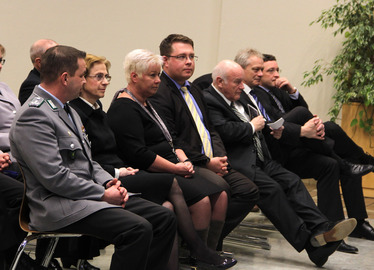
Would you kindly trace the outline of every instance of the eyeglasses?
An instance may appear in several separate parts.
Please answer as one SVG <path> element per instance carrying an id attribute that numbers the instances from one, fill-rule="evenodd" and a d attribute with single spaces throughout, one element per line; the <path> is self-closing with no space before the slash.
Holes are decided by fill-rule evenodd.
<path id="1" fill-rule="evenodd" d="M 171 57 L 175 58 L 180 61 L 186 61 L 188 59 L 192 61 L 196 61 L 198 60 L 198 56 L 192 55 L 179 55 L 175 56 L 169 55 L 166 57 Z"/>
<path id="2" fill-rule="evenodd" d="M 2 58 L 0 58 L 0 64 L 4 65 L 2 64 L 4 64 L 6 60 Z"/>
<path id="3" fill-rule="evenodd" d="M 104 77 L 109 83 L 111 80 L 111 76 L 107 74 L 105 76 L 103 73 L 99 73 L 95 75 L 88 75 L 85 77 L 89 77 L 94 78 L 98 81 L 100 82 L 103 81 Z"/>

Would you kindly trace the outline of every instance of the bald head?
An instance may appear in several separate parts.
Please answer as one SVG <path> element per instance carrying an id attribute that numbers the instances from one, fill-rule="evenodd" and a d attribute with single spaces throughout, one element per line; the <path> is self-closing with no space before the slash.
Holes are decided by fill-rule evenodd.
<path id="1" fill-rule="evenodd" d="M 57 45 L 58 45 L 56 42 L 50 39 L 40 39 L 33 43 L 31 47 L 30 48 L 30 57 L 33 64 L 35 68 L 39 71 L 40 71 L 40 59 L 43 53 L 48 49 Z"/>
<path id="2" fill-rule="evenodd" d="M 214 87 L 224 95 L 227 99 L 231 101 L 235 101 L 239 99 L 241 93 L 244 88 L 243 81 L 244 76 L 244 72 L 241 66 L 233 61 L 229 60 L 224 60 L 219 62 L 213 70 L 212 74 L 213 82 Z"/>

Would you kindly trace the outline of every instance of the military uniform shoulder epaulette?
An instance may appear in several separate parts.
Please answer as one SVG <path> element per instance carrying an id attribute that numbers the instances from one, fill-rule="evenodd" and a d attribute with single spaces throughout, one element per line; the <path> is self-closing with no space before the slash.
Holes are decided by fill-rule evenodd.
<path id="1" fill-rule="evenodd" d="M 40 107 L 43 103 L 45 100 L 42 98 L 38 96 L 35 97 L 30 101 L 28 105 L 30 106 L 28 107 Z"/>

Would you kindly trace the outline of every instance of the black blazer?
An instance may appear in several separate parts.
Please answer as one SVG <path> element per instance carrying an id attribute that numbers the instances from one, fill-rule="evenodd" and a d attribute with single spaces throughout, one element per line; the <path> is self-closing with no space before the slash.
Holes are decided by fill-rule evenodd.
<path id="1" fill-rule="evenodd" d="M 267 113 L 272 119 L 274 121 L 281 117 L 285 119 L 284 127 L 285 127 L 280 141 L 285 146 L 283 151 L 289 150 L 288 145 L 293 148 L 306 147 L 315 152 L 323 154 L 330 155 L 334 145 L 334 141 L 330 138 L 326 136 L 324 141 L 320 141 L 313 139 L 301 138 L 300 135 L 301 128 L 309 119 L 313 118 L 313 114 L 308 109 L 308 105 L 304 99 L 300 94 L 298 99 L 296 100 L 291 99 L 285 91 L 275 88 L 269 90 L 279 99 L 286 113 L 282 112 L 270 94 L 261 87 L 255 87 L 253 90 L 257 96 L 259 101 L 265 109 Z M 286 156 L 282 153 L 283 158 Z"/>
<path id="2" fill-rule="evenodd" d="M 161 82 L 157 93 L 149 99 L 166 123 L 174 141 L 175 148 L 180 148 L 184 150 L 186 154 L 192 161 L 195 165 L 204 165 L 208 162 L 209 158 L 202 153 L 202 142 L 191 113 L 182 95 L 179 90 L 170 78 L 163 72 L 161 76 Z M 226 152 L 222 140 L 209 121 L 205 102 L 201 93 L 192 83 L 190 91 L 196 101 L 202 113 L 204 125 L 210 133 L 213 151 L 214 156 L 225 156 Z"/>
<path id="3" fill-rule="evenodd" d="M 74 108 L 80 116 L 91 144 L 92 158 L 99 163 L 102 168 L 114 177 L 115 175 L 115 168 L 126 167 L 124 163 L 117 155 L 117 147 L 114 134 L 109 125 L 108 122 L 106 113 L 101 109 L 95 110 L 80 98 L 78 98 L 69 102 L 70 106 Z M 98 102 L 101 108 L 101 103 L 99 100 Z"/>
<path id="4" fill-rule="evenodd" d="M 40 84 L 41 80 L 39 71 L 35 68 L 29 72 L 28 76 L 21 85 L 19 92 L 18 98 L 21 104 L 22 106 L 30 96 L 34 89 L 36 85 Z"/>
<path id="5" fill-rule="evenodd" d="M 253 143 L 253 130 L 250 123 L 241 121 L 239 117 L 235 113 L 223 98 L 216 92 L 212 86 L 209 86 L 203 93 L 209 109 L 209 116 L 215 128 L 220 135 L 225 145 L 230 163 L 233 168 L 241 172 L 251 179 L 254 179 L 254 174 L 255 172 L 252 167 L 256 165 L 256 160 L 257 158 L 254 144 Z M 271 159 L 264 137 L 261 132 L 259 134 L 265 161 L 266 162 L 270 161 Z M 244 107 L 248 114 L 247 106 L 243 104 Z"/>

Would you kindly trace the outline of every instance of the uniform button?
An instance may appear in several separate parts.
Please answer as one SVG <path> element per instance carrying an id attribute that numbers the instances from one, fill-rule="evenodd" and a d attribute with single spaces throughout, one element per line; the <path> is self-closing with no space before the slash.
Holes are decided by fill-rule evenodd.
<path id="1" fill-rule="evenodd" d="M 73 149 L 74 148 L 74 144 L 73 143 L 69 146 Z"/>

